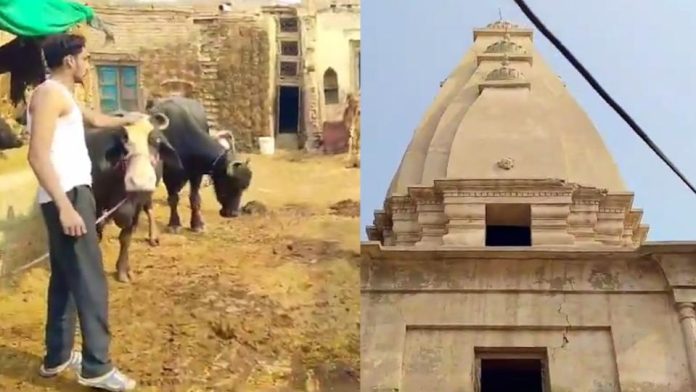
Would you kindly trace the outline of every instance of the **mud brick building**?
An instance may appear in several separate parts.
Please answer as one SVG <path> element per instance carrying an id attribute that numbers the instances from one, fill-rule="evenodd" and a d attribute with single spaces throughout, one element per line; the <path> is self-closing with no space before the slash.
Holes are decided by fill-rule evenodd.
<path id="1" fill-rule="evenodd" d="M 359 0 L 306 0 L 294 6 L 275 5 L 272 1 L 238 1 L 221 7 L 222 1 L 187 2 L 183 1 L 99 1 L 90 3 L 115 33 L 117 43 L 107 46 L 101 33 L 86 29 L 92 56 L 93 70 L 86 84 L 85 102 L 104 111 L 144 109 L 148 97 L 183 95 L 200 99 L 208 111 L 210 127 L 217 130 L 231 130 L 235 135 L 238 149 L 247 151 L 255 148 L 259 136 L 274 136 L 277 147 L 296 148 L 311 147 L 313 143 L 307 143 L 320 135 L 325 123 L 340 121 L 347 94 L 359 92 L 360 19 Z"/>

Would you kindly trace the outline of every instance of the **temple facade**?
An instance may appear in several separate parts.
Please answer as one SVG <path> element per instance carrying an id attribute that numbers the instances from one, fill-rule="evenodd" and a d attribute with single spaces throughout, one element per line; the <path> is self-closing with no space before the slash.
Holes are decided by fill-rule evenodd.
<path id="1" fill-rule="evenodd" d="M 387 391 L 490 392 L 506 390 L 549 392 L 633 392 L 664 391 L 683 392 L 696 390 L 696 243 L 646 242 L 648 227 L 641 223 L 642 211 L 633 206 L 634 194 L 626 188 L 617 167 L 594 125 L 534 47 L 534 31 L 500 20 L 473 32 L 473 45 L 441 87 L 440 92 L 418 126 L 389 187 L 382 210 L 375 212 L 374 224 L 367 228 L 369 241 L 362 244 L 361 291 L 361 382 L 363 391 Z"/>

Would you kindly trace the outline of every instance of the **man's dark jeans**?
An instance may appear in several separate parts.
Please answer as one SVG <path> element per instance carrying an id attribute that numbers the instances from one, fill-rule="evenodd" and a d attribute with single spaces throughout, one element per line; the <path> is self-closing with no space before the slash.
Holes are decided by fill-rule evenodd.
<path id="1" fill-rule="evenodd" d="M 84 221 L 87 231 L 85 235 L 75 238 L 64 234 L 56 205 L 53 202 L 42 204 L 41 208 L 48 232 L 51 270 L 48 292 L 48 306 L 45 341 L 47 353 L 43 363 L 46 368 L 57 366 L 69 360 L 73 348 L 76 329 L 76 320 L 78 315 L 83 339 L 83 352 L 82 377 L 89 378 L 102 376 L 112 369 L 109 354 L 110 334 L 108 324 L 108 289 L 102 261 L 102 256 L 96 231 L 96 207 L 91 188 L 87 186 L 80 186 L 70 190 L 67 195 Z"/>

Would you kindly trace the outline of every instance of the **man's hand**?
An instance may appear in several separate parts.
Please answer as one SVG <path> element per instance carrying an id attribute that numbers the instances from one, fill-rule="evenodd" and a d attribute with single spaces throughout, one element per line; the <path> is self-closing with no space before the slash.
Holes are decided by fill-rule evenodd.
<path id="1" fill-rule="evenodd" d="M 142 119 L 146 115 L 139 113 L 129 113 L 122 117 L 112 116 L 108 115 L 83 107 L 82 110 L 84 120 L 87 124 L 96 128 L 107 127 L 118 127 L 130 125 Z"/>
<path id="2" fill-rule="evenodd" d="M 146 117 L 146 115 L 141 113 L 133 112 L 129 113 L 128 113 L 122 117 L 123 121 L 124 121 L 125 125 L 130 125 L 135 123 L 141 120 Z"/>
<path id="3" fill-rule="evenodd" d="M 66 208 L 60 210 L 59 216 L 61 224 L 62 225 L 64 234 L 74 237 L 79 237 L 83 235 L 87 232 L 85 223 L 83 219 L 72 205 L 70 205 Z"/>

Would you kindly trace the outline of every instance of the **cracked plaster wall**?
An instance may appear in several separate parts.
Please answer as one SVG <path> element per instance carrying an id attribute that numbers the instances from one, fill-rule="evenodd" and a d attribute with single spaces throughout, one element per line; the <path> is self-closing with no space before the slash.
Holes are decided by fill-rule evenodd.
<path id="1" fill-rule="evenodd" d="M 691 383 L 679 320 L 662 274 L 656 263 L 648 260 L 614 258 L 607 260 L 468 260 L 446 261 L 434 260 L 405 262 L 377 260 L 363 277 L 363 286 L 383 290 L 409 290 L 409 293 L 363 293 L 361 306 L 362 390 L 371 390 L 375 387 L 398 388 L 402 392 L 430 390 L 443 391 L 473 391 L 474 346 L 527 347 L 547 347 L 552 392 L 624 392 L 691 391 Z M 448 293 L 416 292 L 426 289 L 447 289 Z"/>

